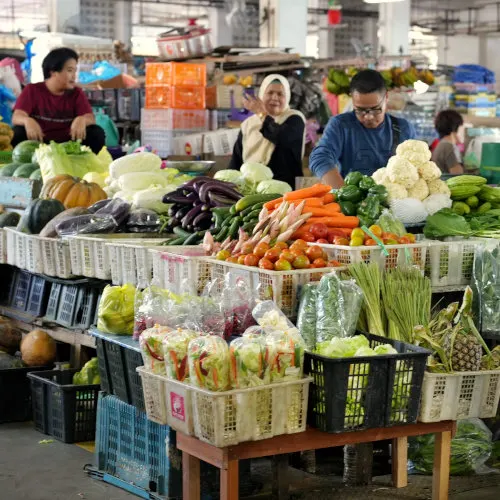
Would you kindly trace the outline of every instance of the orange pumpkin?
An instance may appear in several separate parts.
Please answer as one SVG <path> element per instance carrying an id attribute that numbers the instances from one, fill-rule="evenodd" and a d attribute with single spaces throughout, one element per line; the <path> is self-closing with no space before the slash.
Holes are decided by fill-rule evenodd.
<path id="1" fill-rule="evenodd" d="M 66 209 L 78 207 L 89 207 L 98 201 L 108 198 L 107 195 L 97 183 L 87 181 L 68 175 L 58 175 L 48 180 L 43 186 L 40 198 L 51 199 L 56 199 L 60 201 Z"/>

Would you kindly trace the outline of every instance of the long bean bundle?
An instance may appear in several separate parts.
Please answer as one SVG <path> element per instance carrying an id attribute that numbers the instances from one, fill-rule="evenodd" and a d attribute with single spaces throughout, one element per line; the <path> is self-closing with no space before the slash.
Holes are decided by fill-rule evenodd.
<path id="1" fill-rule="evenodd" d="M 413 330 L 416 325 L 427 325 L 430 320 L 432 290 L 430 280 L 422 275 L 419 269 L 409 267 L 405 268 L 398 268 L 387 271 L 381 286 L 383 306 L 388 320 L 388 335 L 390 339 L 414 343 L 414 335 Z"/>

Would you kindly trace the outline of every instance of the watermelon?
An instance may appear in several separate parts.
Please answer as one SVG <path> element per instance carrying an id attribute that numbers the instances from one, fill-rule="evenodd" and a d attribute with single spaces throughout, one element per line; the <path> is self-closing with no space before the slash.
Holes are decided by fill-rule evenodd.
<path id="1" fill-rule="evenodd" d="M 36 149 L 33 153 L 32 157 L 30 162 L 34 164 L 39 165 L 36 154 Z"/>
<path id="2" fill-rule="evenodd" d="M 15 170 L 21 166 L 19 163 L 12 163 L 4 166 L 0 169 L 0 176 L 7 177 L 11 177 L 15 171 Z"/>
<path id="3" fill-rule="evenodd" d="M 29 179 L 42 181 L 42 176 L 40 168 L 37 168 L 37 169 L 33 171 L 29 177 Z"/>
<path id="4" fill-rule="evenodd" d="M 23 164 L 32 162 L 33 152 L 40 146 L 40 142 L 32 140 L 28 140 L 20 143 L 13 149 L 12 156 L 13 162 Z"/>
<path id="5" fill-rule="evenodd" d="M 34 164 L 30 163 L 26 163 L 21 165 L 13 172 L 13 177 L 28 178 L 29 178 L 32 173 L 39 168 L 38 167 L 38 166 Z"/>

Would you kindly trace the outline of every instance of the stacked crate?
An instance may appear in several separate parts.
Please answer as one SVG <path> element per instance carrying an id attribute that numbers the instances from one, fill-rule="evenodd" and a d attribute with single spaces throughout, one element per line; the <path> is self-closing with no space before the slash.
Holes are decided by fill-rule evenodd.
<path id="1" fill-rule="evenodd" d="M 495 84 L 487 84 L 459 83 L 454 83 L 454 93 L 452 97 L 455 109 L 459 112 L 482 117 L 495 117 L 497 113 L 497 97 L 495 89 Z"/>
<path id="2" fill-rule="evenodd" d="M 151 145 L 163 158 L 173 154 L 174 137 L 187 135 L 208 130 L 209 126 L 209 118 L 205 103 L 206 69 L 205 64 L 180 63 L 175 62 L 146 63 L 146 84 L 145 107 L 142 111 L 141 119 L 142 143 Z M 186 151 L 186 154 L 199 154 L 195 151 Z"/>

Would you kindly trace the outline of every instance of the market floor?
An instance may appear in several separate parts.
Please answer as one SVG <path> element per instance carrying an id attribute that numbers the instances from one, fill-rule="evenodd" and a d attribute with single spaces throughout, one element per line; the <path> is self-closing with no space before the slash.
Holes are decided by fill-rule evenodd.
<path id="1" fill-rule="evenodd" d="M 57 441 L 45 443 L 39 442 L 49 438 L 35 431 L 30 423 L 23 424 L 0 424 L 0 500 L 128 500 L 138 498 L 117 488 L 89 478 L 83 471 L 83 465 L 92 462 L 92 454 L 76 445 L 66 445 Z M 344 489 L 339 477 L 310 475 L 290 468 L 292 500 L 318 500 L 334 498 L 340 500 L 397 500 L 423 500 L 430 499 L 431 481 L 429 477 L 410 476 L 410 487 L 399 490 L 390 487 L 390 478 L 386 476 L 375 479 L 370 487 Z M 500 500 L 500 474 L 465 478 L 452 478 L 450 500 Z M 252 466 L 252 479 L 264 485 L 260 492 L 254 497 L 260 500 L 271 498 L 269 493 L 271 476 L 269 461 L 263 459 Z"/>

